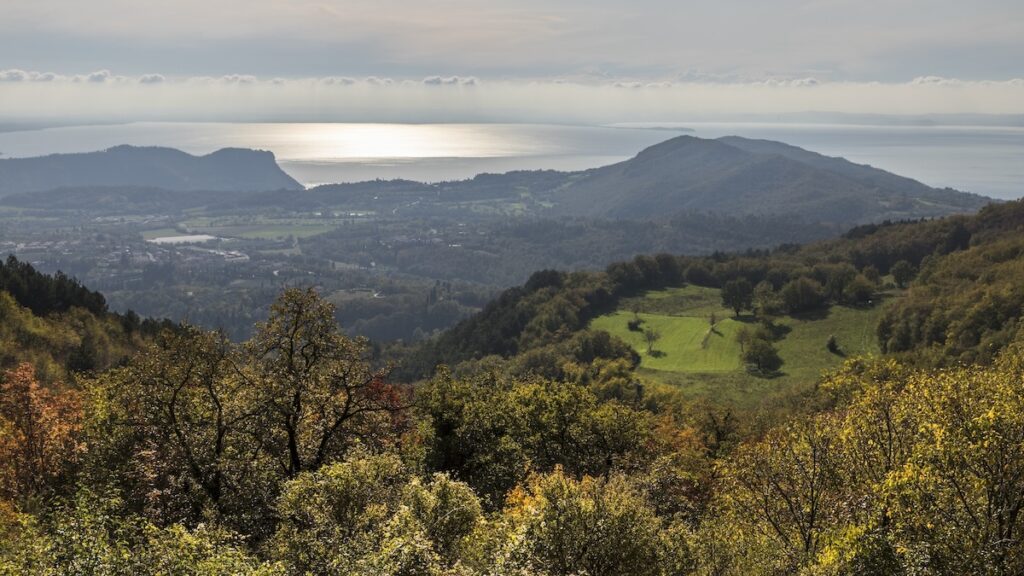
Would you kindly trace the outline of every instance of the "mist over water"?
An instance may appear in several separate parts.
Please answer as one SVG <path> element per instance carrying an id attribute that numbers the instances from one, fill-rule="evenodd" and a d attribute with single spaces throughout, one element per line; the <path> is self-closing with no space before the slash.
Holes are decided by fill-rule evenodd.
<path id="1" fill-rule="evenodd" d="M 591 126 L 536 124 L 325 124 L 303 123 L 144 123 L 65 127 L 0 133 L 0 157 L 19 157 L 98 150 L 122 144 L 171 147 L 202 155 L 227 146 L 273 150 L 283 169 L 308 186 L 324 183 L 400 178 L 432 182 L 473 177 L 477 173 L 540 169 L 578 170 L 605 165 L 629 158 L 646 147 L 684 133 L 708 139 L 728 135 L 778 140 L 827 155 L 843 157 L 917 179 L 932 186 L 954 188 L 1000 198 L 1015 198 L 1024 196 L 1024 128 L 961 126 L 872 126 L 823 124 L 675 122 L 620 126 Z"/>

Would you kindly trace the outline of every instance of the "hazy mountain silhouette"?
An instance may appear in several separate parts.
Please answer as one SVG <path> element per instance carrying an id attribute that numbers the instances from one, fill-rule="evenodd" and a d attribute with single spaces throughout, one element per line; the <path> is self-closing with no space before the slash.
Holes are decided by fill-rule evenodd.
<path id="1" fill-rule="evenodd" d="M 239 191 L 298 190 L 304 187 L 279 168 L 272 152 L 230 148 L 220 150 L 204 156 L 194 156 L 172 148 L 118 146 L 103 151 L 77 154 L 60 154 L 31 158 L 0 159 L 0 195 L 49 190 L 58 188 L 112 186 L 136 186 L 176 190 Z"/>
<path id="2" fill-rule="evenodd" d="M 978 195 L 929 187 L 915 180 L 840 158 L 829 157 L 778 142 L 731 137 L 710 140 L 687 136 L 681 136 L 645 149 L 632 159 L 617 164 L 578 173 L 567 183 L 551 193 L 557 214 L 609 218 L 648 219 L 684 211 L 712 212 L 734 215 L 791 215 L 812 221 L 853 224 L 890 219 L 930 217 L 976 210 L 993 200 Z"/>
<path id="3" fill-rule="evenodd" d="M 562 216 L 605 219 L 661 220 L 682 213 L 712 213 L 730 216 L 783 216 L 841 227 L 884 220 L 913 219 L 973 212 L 993 199 L 949 189 L 935 189 L 915 180 L 778 142 L 731 137 L 708 139 L 680 136 L 650 147 L 625 162 L 579 172 L 543 170 L 480 175 L 475 178 L 433 185 L 408 181 L 376 181 L 318 186 L 301 195 L 288 193 L 303 187 L 279 168 L 272 153 L 240 149 L 224 149 L 201 158 L 168 148 L 117 147 L 103 152 L 0 161 L 0 196 L 6 196 L 5 204 L 39 208 L 79 206 L 85 208 L 104 206 L 116 212 L 130 206 L 156 210 L 194 206 L 275 207 L 297 210 L 320 210 L 333 207 L 359 208 L 389 215 L 451 216 L 478 201 L 525 201 L 524 208 L 532 216 Z"/>

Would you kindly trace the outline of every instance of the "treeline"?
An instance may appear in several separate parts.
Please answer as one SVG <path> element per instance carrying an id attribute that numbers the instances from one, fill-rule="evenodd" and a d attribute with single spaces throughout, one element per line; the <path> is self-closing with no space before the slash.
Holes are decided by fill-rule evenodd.
<path id="1" fill-rule="evenodd" d="M 25 362 L 32 366 L 38 379 L 45 384 L 73 381 L 76 373 L 84 373 L 106 369 L 123 362 L 142 346 L 144 341 L 164 329 L 174 329 L 174 324 L 165 320 L 142 319 L 131 311 L 121 314 L 109 312 L 103 296 L 82 286 L 78 281 L 61 273 L 49 275 L 38 272 L 29 264 L 10 256 L 0 267 L 0 369 L 11 369 Z"/>
<path id="2" fill-rule="evenodd" d="M 29 263 L 20 261 L 10 254 L 4 262 L 0 262 L 0 290 L 11 295 L 17 303 L 29 309 L 35 314 L 41 316 L 56 312 L 65 312 L 75 307 L 82 308 L 94 314 L 102 314 L 107 312 L 106 300 L 102 295 L 86 288 L 77 281 L 61 272 L 51 275 L 38 272 Z"/>
<path id="3" fill-rule="evenodd" d="M 1022 312 L 1024 308 L 1024 269 L 1020 266 L 1024 253 L 1024 206 L 1019 201 L 984 209 L 979 215 L 963 223 L 970 240 L 966 249 L 943 255 L 928 255 L 920 260 L 919 272 L 906 297 L 888 309 L 878 328 L 878 337 L 884 351 L 901 355 L 928 366 L 950 366 L 962 363 L 991 363 L 997 355 L 1020 336 Z"/>

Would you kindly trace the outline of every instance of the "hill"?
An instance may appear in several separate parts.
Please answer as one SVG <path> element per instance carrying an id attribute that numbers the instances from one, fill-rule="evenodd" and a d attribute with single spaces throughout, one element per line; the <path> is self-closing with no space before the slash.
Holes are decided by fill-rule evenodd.
<path id="1" fill-rule="evenodd" d="M 60 154 L 31 158 L 0 159 L 0 196 L 62 188 L 107 186 L 112 187 L 147 187 L 178 191 L 236 191 L 299 190 L 303 187 L 279 168 L 272 152 L 241 149 L 223 149 L 204 156 L 194 156 L 171 148 L 118 146 L 103 151 L 77 154 Z"/>
<path id="2" fill-rule="evenodd" d="M 681 211 L 709 212 L 736 215 L 785 215 L 811 221 L 850 225 L 888 219 L 932 217 L 975 211 L 992 200 L 977 195 L 931 188 L 917 181 L 839 158 L 831 158 L 778 142 L 730 137 L 713 140 L 681 136 L 645 149 L 634 158 L 620 163 L 579 173 L 565 185 L 550 192 L 557 213 L 592 217 L 648 219 Z"/>
<path id="3" fill-rule="evenodd" d="M 45 383 L 58 382 L 69 383 L 74 373 L 107 369 L 123 361 L 141 346 L 143 335 L 151 335 L 163 328 L 171 328 L 171 323 L 142 320 L 134 313 L 118 314 L 109 312 L 104 296 L 83 286 L 76 280 L 61 273 L 49 275 L 38 272 L 29 264 L 10 256 L 6 261 L 0 261 L 0 371 L 12 369 L 21 363 L 31 363 L 38 378 Z"/>
<path id="4" fill-rule="evenodd" d="M 930 367 L 969 362 L 988 363 L 1020 336 L 1024 253 L 1024 202 L 990 205 L 974 216 L 957 216 L 936 220 L 869 225 L 853 229 L 842 238 L 767 251 L 694 257 L 660 254 L 617 263 L 598 273 L 537 272 L 525 285 L 508 290 L 479 313 L 408 355 L 405 372 L 408 377 L 426 376 L 437 363 L 470 365 L 501 358 L 527 372 L 570 361 L 592 362 L 594 358 L 625 359 L 649 377 L 714 397 L 726 396 L 749 404 L 750 379 L 740 375 L 735 334 L 745 323 L 752 332 L 763 327 L 785 363 L 780 371 L 756 388 L 758 395 L 766 390 L 792 392 L 814 383 L 821 371 L 840 364 L 843 354 L 894 353 Z M 721 303 L 720 288 L 743 279 L 753 291 L 738 321 Z M 615 344 L 593 346 L 593 332 L 602 330 L 627 345 L 627 352 Z M 641 331 L 649 326 L 662 334 L 651 354 Z M 636 317 L 645 322 L 639 331 L 628 331 L 627 321 Z M 836 336 L 839 352 L 826 352 L 828 336 Z M 589 333 L 586 346 L 564 344 Z M 709 331 L 709 316 L 717 316 L 716 333 Z"/>

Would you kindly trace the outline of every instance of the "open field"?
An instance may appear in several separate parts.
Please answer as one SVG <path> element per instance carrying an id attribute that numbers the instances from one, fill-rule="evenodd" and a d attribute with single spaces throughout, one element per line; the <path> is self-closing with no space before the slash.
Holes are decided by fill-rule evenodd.
<path id="1" fill-rule="evenodd" d="M 718 289 L 688 286 L 646 293 L 643 297 L 625 299 L 617 311 L 597 318 L 591 324 L 592 328 L 605 330 L 629 343 L 641 356 L 640 373 L 653 380 L 677 386 L 690 396 L 749 407 L 781 393 L 787 393 L 812 386 L 823 372 L 838 366 L 845 357 L 880 353 L 874 333 L 883 305 L 865 308 L 833 306 L 826 312 L 808 316 L 779 318 L 776 322 L 786 333 L 775 345 L 784 361 L 781 374 L 770 379 L 748 374 L 740 359 L 740 348 L 734 337 L 743 325 L 755 327 L 755 319 L 749 315 L 733 318 L 732 312 L 722 308 Z M 643 320 L 642 328 L 652 328 L 661 334 L 650 353 L 643 333 L 629 330 L 626 324 L 636 316 Z M 835 335 L 841 354 L 834 354 L 825 349 L 829 335 Z M 711 331 L 712 315 L 716 323 Z"/>
<path id="2" fill-rule="evenodd" d="M 740 369 L 739 347 L 735 340 L 735 335 L 743 323 L 730 319 L 718 321 L 713 331 L 707 318 L 683 316 L 668 316 L 643 313 L 639 314 L 644 329 L 653 329 L 661 334 L 649 354 L 644 333 L 628 331 L 626 323 L 634 317 L 632 312 L 619 311 L 613 314 L 596 319 L 591 326 L 613 333 L 632 345 L 642 356 L 642 365 L 653 370 L 676 372 L 726 372 Z"/>

